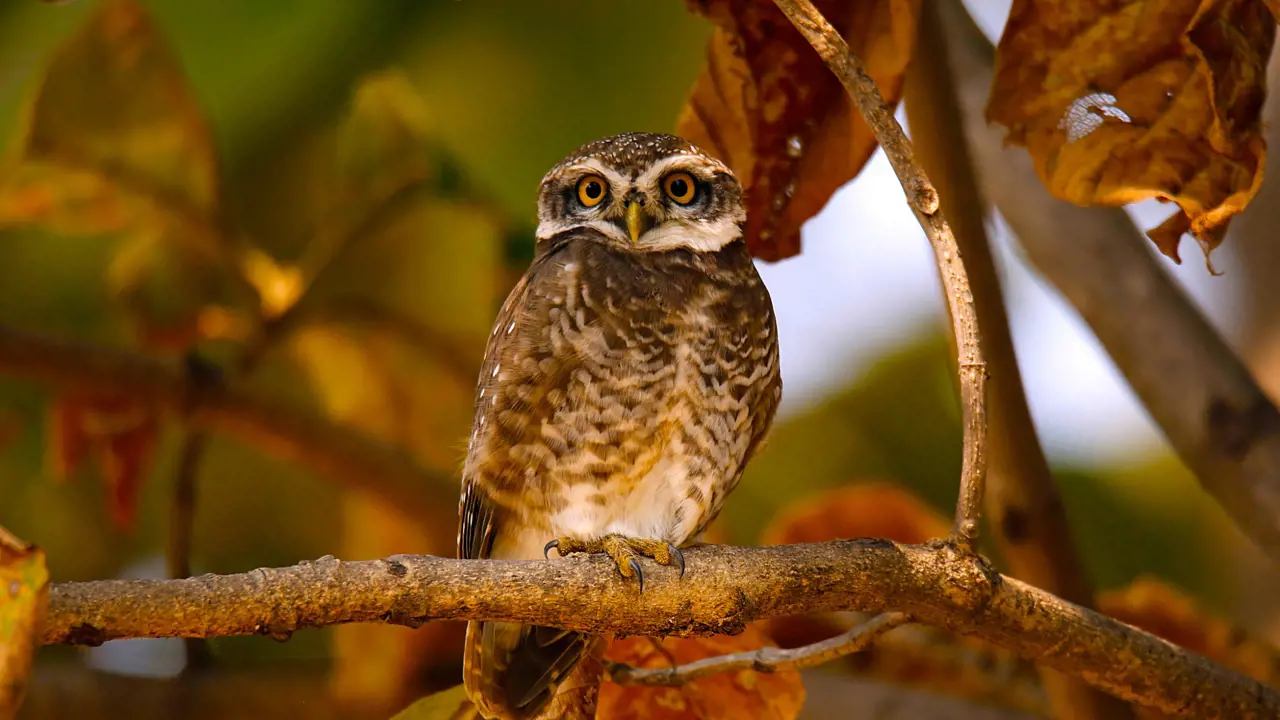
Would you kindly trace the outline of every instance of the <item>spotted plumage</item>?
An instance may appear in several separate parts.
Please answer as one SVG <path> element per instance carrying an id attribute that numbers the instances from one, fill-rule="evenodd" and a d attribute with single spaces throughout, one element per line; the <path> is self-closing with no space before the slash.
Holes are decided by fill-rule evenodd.
<path id="1" fill-rule="evenodd" d="M 465 558 L 539 558 L 550 540 L 564 549 L 604 550 L 612 554 L 624 576 L 636 575 L 638 553 L 670 564 L 715 518 L 768 429 L 781 394 L 775 323 L 770 299 L 740 235 L 744 216 L 741 187 L 726 166 L 674 136 L 634 133 L 590 143 L 553 168 L 541 182 L 536 257 L 501 309 L 490 337 L 479 380 L 475 418 L 464 471 L 458 553 Z M 579 633 L 501 623 L 469 624 L 464 685 L 486 718 L 535 717 L 585 652 L 601 646 Z"/>

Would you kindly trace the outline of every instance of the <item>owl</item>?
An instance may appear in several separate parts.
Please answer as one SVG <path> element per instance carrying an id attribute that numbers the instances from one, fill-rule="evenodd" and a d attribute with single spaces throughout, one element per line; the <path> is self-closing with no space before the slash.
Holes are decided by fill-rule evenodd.
<path id="1" fill-rule="evenodd" d="M 458 546 L 461 558 L 537 559 L 550 553 L 607 552 L 621 575 L 643 589 L 643 557 L 684 575 L 684 548 L 713 521 L 769 428 L 781 396 L 776 325 L 770 297 L 755 269 L 742 234 L 745 217 L 742 186 L 727 167 L 680 137 L 633 132 L 589 143 L 552 168 L 540 183 L 535 258 L 501 308 L 487 345 L 478 385 L 474 421 L 463 473 Z M 599 652 L 604 644 L 582 633 L 502 622 L 471 622 L 466 635 L 463 685 L 485 718 L 530 718 L 544 709 L 562 680 L 588 653 Z"/>

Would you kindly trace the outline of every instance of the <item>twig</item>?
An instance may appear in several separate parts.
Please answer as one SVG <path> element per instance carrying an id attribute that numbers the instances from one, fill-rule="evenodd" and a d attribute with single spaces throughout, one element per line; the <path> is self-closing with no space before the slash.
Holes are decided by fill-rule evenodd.
<path id="1" fill-rule="evenodd" d="M 654 571 L 642 595 L 619 578 L 608 557 L 578 556 L 552 561 L 455 560 L 423 556 L 398 556 L 375 561 L 343 562 L 329 558 L 292 567 L 180 580 L 111 580 L 53 585 L 43 642 L 92 644 L 123 637 L 207 637 L 257 633 L 283 638 L 295 630 L 351 622 L 389 622 L 415 626 L 433 619 L 506 621 L 566 628 L 596 634 L 684 635 L 735 632 L 754 619 L 841 610 L 908 613 L 917 621 L 975 637 L 1085 680 L 1120 697 L 1163 712 L 1199 717 L 1274 718 L 1280 715 L 1280 692 L 1149 634 L 997 573 L 972 554 L 957 552 L 951 545 L 905 546 L 881 540 L 846 541 L 760 548 L 706 546 L 689 549 L 687 576 Z"/>
<path id="2" fill-rule="evenodd" d="M 45 382 L 61 388 L 108 388 L 127 393 L 139 400 L 184 413 L 190 426 L 225 434 L 342 483 L 370 491 L 406 513 L 428 518 L 436 507 L 456 504 L 456 481 L 448 474 L 421 469 L 405 452 L 360 433 L 254 393 L 235 383 L 211 386 L 193 381 L 179 365 L 140 355 L 68 341 L 59 340 L 0 326 L 0 373 Z"/>
<path id="3" fill-rule="evenodd" d="M 952 24 L 949 47 L 964 111 L 964 123 L 985 194 L 995 203 L 1018 237 L 1027 257 L 1065 296 L 1091 328 L 1178 455 L 1245 534 L 1278 561 L 1280 556 L 1280 415 L 1242 363 L 1155 259 L 1148 241 L 1121 208 L 1081 208 L 1053 198 L 1038 179 L 1026 150 L 1003 147 L 1004 131 L 986 124 L 984 112 L 992 75 L 994 49 L 966 15 Z"/>
<path id="4" fill-rule="evenodd" d="M 796 648 L 763 647 L 755 650 L 707 658 L 683 665 L 660 668 L 640 668 L 620 663 L 608 663 L 609 679 L 614 683 L 623 685 L 678 686 L 715 674 L 737 670 L 751 670 L 767 673 L 793 669 L 798 670 L 816 666 L 864 650 L 885 633 L 909 621 L 909 616 L 902 613 L 881 613 L 844 633 L 820 642 Z"/>
<path id="5" fill-rule="evenodd" d="M 958 348 L 958 368 L 964 427 L 964 444 L 962 472 L 953 539 L 963 549 L 972 550 L 978 535 L 986 468 L 985 450 L 987 429 L 985 387 L 987 365 L 981 345 L 979 326 L 967 272 L 954 237 L 939 208 L 938 194 L 915 160 L 911 145 L 860 60 L 851 53 L 846 42 L 808 0 L 774 0 L 776 4 L 819 54 L 843 84 L 871 128 L 903 185 L 909 203 L 933 248 L 940 272 Z"/>
<path id="6" fill-rule="evenodd" d="M 192 535 L 195 515 L 196 475 L 208 438 L 203 432 L 191 431 L 185 435 L 180 452 L 169 516 L 169 540 L 166 555 L 167 575 L 172 578 L 190 577 L 190 556 L 192 544 Z"/>
<path id="7" fill-rule="evenodd" d="M 986 510 L 997 545 L 1014 576 L 1082 606 L 1093 607 L 1093 589 L 1086 578 L 1070 534 L 1061 498 L 1039 441 L 1024 394 L 1001 291 L 983 219 L 987 205 L 979 193 L 947 54 L 948 39 L 941 29 L 955 24 L 942 22 L 940 3 L 928 2 L 921 7 L 920 32 L 906 82 L 904 102 L 921 163 L 937 181 L 944 213 L 950 218 L 970 276 L 985 349 L 994 372 L 990 384 L 990 460 L 986 492 Z M 1080 681 L 1043 668 L 1040 672 L 1056 718 L 1131 719 L 1130 707 Z"/>

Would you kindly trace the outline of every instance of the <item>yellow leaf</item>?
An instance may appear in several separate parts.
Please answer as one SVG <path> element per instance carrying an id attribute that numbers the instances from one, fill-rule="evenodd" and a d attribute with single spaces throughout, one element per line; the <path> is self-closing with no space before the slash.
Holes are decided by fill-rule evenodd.
<path id="1" fill-rule="evenodd" d="M 48 575 L 43 552 L 39 548 L 20 541 L 0 526 L 0 718 L 15 715 L 23 697 L 35 649 L 39 646 L 39 636 L 47 603 Z"/>
<path id="2" fill-rule="evenodd" d="M 41 83 L 30 112 L 22 149 L 23 158 L 53 161 L 78 170 L 96 172 L 123 184 L 146 187 L 152 194 L 205 215 L 215 214 L 217 202 L 217 164 L 215 147 L 203 114 L 188 88 L 177 59 L 153 27 L 145 11 L 132 0 L 108 0 L 99 7 L 84 28 L 63 45 L 54 56 Z"/>
<path id="3" fill-rule="evenodd" d="M 1015 0 L 999 46 L 988 116 L 1009 128 L 1009 142 L 1027 146 L 1041 179 L 1056 196 L 1080 205 L 1121 205 L 1153 197 L 1176 202 L 1181 210 L 1148 234 L 1164 254 L 1178 261 L 1177 246 L 1183 232 L 1191 231 L 1207 255 L 1221 242 L 1230 218 L 1242 210 L 1255 195 L 1263 177 L 1264 150 L 1259 117 L 1265 91 L 1266 66 L 1274 41 L 1277 24 L 1262 0 L 1142 0 L 1121 3 L 1098 0 Z"/>
<path id="4" fill-rule="evenodd" d="M 747 239 L 755 257 L 776 261 L 800 252 L 800 226 L 824 207 L 833 193 L 858 173 L 876 147 L 876 140 L 842 86 L 800 34 L 771 2 L 748 0 L 690 0 L 690 7 L 714 21 L 717 27 L 707 51 L 708 61 L 678 122 L 678 133 L 726 162 L 744 184 L 748 197 Z M 889 104 L 898 100 L 904 74 L 914 47 L 919 0 L 816 0 L 815 5 L 844 36 L 852 49 L 864 62 Z"/>
<path id="5" fill-rule="evenodd" d="M 303 293 L 303 275 L 301 270 L 294 266 L 280 264 L 267 254 L 255 248 L 249 248 L 241 258 L 241 271 L 246 280 L 256 289 L 259 296 L 263 315 L 269 318 L 278 317 L 294 305 Z"/>
<path id="6" fill-rule="evenodd" d="M 758 718 L 762 720 L 789 720 L 798 716 L 804 704 L 805 692 L 799 673 L 791 670 L 767 674 L 758 673 L 752 670 L 741 670 L 705 677 L 678 687 L 621 686 L 608 682 L 602 686 L 598 701 L 597 717 L 603 720 L 643 720 L 651 718 L 714 720 L 722 718 Z M 749 625 L 743 633 L 735 636 L 717 636 L 694 638 L 664 638 L 631 637 L 613 641 L 605 655 L 608 661 L 644 668 L 654 668 L 685 664 L 705 658 L 756 649 L 773 643 L 757 625 Z"/>
<path id="7" fill-rule="evenodd" d="M 118 232 L 135 223 L 146 210 L 126 195 L 119 192 L 101 175 L 91 171 L 74 169 L 47 162 L 34 161 L 17 164 L 0 171 L 0 226 L 39 225 L 59 234 L 84 235 Z"/>
<path id="8" fill-rule="evenodd" d="M 474 707 L 468 699 L 462 685 L 454 687 L 420 699 L 395 715 L 391 720 L 469 720 L 476 717 Z"/>

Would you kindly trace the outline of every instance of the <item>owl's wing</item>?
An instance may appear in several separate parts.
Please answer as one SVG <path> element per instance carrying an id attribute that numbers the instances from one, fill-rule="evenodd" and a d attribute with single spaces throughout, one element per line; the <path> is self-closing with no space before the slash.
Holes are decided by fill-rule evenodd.
<path id="1" fill-rule="evenodd" d="M 528 339 L 525 326 L 535 319 L 540 297 L 547 294 L 547 283 L 555 283 L 563 262 L 557 258 L 562 245 L 539 252 L 525 274 L 507 296 L 495 320 L 480 368 L 480 378 L 476 388 L 476 410 L 465 467 L 462 472 L 462 496 L 458 512 L 458 557 L 473 560 L 491 556 L 500 521 L 498 508 L 493 501 L 493 493 L 499 489 L 485 479 L 483 470 L 502 463 L 508 447 L 521 438 L 496 436 L 499 421 L 495 416 L 513 408 L 512 393 L 539 392 L 545 396 L 545 386 L 558 382 L 558 378 L 526 378 L 528 361 L 538 367 L 539 356 L 549 351 Z M 498 383 L 498 371 L 505 365 L 512 382 Z M 530 406 L 526 396 L 521 405 Z"/>
<path id="2" fill-rule="evenodd" d="M 563 262 L 556 258 L 557 246 L 540 254 L 506 300 L 496 319 L 481 369 L 475 422 L 463 479 L 458 547 L 461 559 L 491 558 L 499 533 L 519 534 L 513 514 L 496 506 L 492 493 L 513 490 L 499 486 L 503 480 L 483 477 L 488 471 L 513 465 L 506 452 L 525 438 L 529 427 L 537 427 L 549 393 L 567 381 L 560 371 L 546 369 L 560 364 L 540 362 L 555 354 L 527 326 L 546 322 L 541 316 L 547 296 L 566 289 L 560 285 Z M 464 654 L 464 683 L 472 700 L 495 716 L 529 718 L 546 705 L 565 676 L 578 664 L 591 643 L 585 634 L 552 628 L 496 622 L 469 623 Z M 507 369 L 507 382 L 498 382 L 501 368 Z"/>

